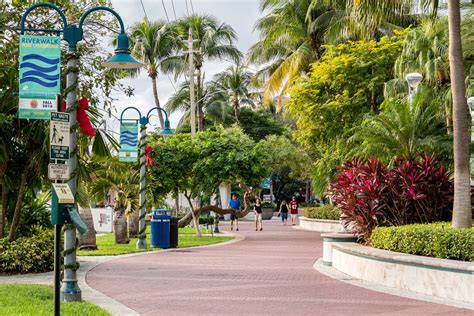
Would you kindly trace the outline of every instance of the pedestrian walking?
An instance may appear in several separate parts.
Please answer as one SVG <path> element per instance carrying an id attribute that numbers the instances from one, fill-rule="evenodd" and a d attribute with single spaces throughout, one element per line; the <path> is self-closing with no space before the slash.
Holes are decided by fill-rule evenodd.
<path id="1" fill-rule="evenodd" d="M 289 204 L 290 208 L 291 219 L 292 225 L 296 225 L 296 223 L 298 212 L 299 205 L 297 201 L 295 196 L 293 196 Z"/>
<path id="2" fill-rule="evenodd" d="M 256 231 L 260 230 L 261 232 L 263 230 L 262 219 L 262 209 L 261 200 L 259 199 L 257 199 L 255 204 L 254 207 L 255 219 Z M 260 225 L 260 229 L 259 228 Z"/>
<path id="3" fill-rule="evenodd" d="M 237 194 L 233 194 L 232 199 L 229 201 L 228 206 L 230 208 L 240 211 L 240 206 L 241 204 Z M 238 231 L 238 219 L 237 215 L 233 214 L 232 213 L 230 217 L 231 221 L 231 232 L 234 228 L 235 225 L 235 230 Z"/>
<path id="4" fill-rule="evenodd" d="M 285 200 L 283 199 L 280 205 L 279 212 L 279 214 L 277 215 L 281 216 L 281 218 L 283 225 L 286 225 L 286 223 L 288 219 L 288 206 Z"/>

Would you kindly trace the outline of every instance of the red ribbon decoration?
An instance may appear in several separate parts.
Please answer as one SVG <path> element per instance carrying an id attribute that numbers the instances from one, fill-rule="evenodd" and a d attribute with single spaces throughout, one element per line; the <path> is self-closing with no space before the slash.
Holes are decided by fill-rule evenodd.
<path id="1" fill-rule="evenodd" d="M 86 111 L 89 107 L 88 101 L 87 98 L 81 98 L 78 102 L 77 115 L 76 113 L 77 121 L 84 135 L 87 135 L 92 137 L 97 135 L 87 115 Z"/>
<path id="2" fill-rule="evenodd" d="M 87 115 L 86 111 L 89 107 L 88 100 L 87 98 L 81 98 L 78 102 L 78 107 L 76 113 L 76 118 L 79 125 L 81 129 L 83 134 L 89 136 L 93 137 L 97 135 Z M 64 113 L 66 110 L 67 106 L 65 101 L 64 100 L 61 104 L 61 109 Z"/>
<path id="3" fill-rule="evenodd" d="M 146 146 L 145 149 L 145 164 L 146 166 L 150 165 L 151 166 L 155 166 L 155 164 L 151 156 L 152 148 L 151 146 Z"/>

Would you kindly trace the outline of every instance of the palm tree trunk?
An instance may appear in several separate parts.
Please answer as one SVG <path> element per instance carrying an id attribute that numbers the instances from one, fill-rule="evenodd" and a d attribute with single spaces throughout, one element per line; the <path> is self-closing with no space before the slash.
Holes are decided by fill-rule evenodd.
<path id="1" fill-rule="evenodd" d="M 128 244 L 129 242 L 127 225 L 127 221 L 125 217 L 124 210 L 122 209 L 115 209 L 114 212 L 114 219 L 113 224 L 115 236 L 115 244 Z"/>
<path id="2" fill-rule="evenodd" d="M 13 217 L 9 234 L 8 238 L 10 242 L 14 241 L 17 229 L 18 229 L 19 222 L 21 211 L 21 209 L 23 205 L 23 201 L 26 190 L 26 185 L 27 179 L 29 172 L 29 168 L 25 167 L 21 175 L 19 189 Z M 29 161 L 28 161 L 26 165 L 29 165 Z"/>
<path id="3" fill-rule="evenodd" d="M 153 96 L 154 94 L 155 105 L 157 108 L 161 108 L 160 105 L 158 94 L 157 85 L 157 81 L 156 76 L 152 76 L 151 78 L 152 80 Z M 163 115 L 162 111 L 158 110 L 158 115 L 160 123 L 161 129 L 165 128 L 164 127 L 164 122 Z"/>
<path id="4" fill-rule="evenodd" d="M 84 208 L 79 206 L 79 213 L 81 217 L 85 223 L 88 229 L 87 234 L 79 236 L 79 248 L 82 250 L 97 250 L 96 235 L 94 226 L 93 219 L 90 206 Z"/>
<path id="5" fill-rule="evenodd" d="M 134 211 L 132 215 L 128 217 L 128 230 L 129 238 L 138 238 L 139 226 L 139 215 L 137 211 Z"/>
<path id="6" fill-rule="evenodd" d="M 204 129 L 204 119 L 202 101 L 201 91 L 202 91 L 201 87 L 202 83 L 201 76 L 201 69 L 200 67 L 196 69 L 197 71 L 197 101 L 197 107 L 198 127 L 198 131 L 203 131 Z"/>
<path id="7" fill-rule="evenodd" d="M 454 169 L 454 197 L 452 226 L 455 228 L 467 228 L 471 227 L 472 218 L 470 188 L 470 126 L 468 116 L 468 110 L 465 95 L 464 69 L 460 30 L 460 0 L 448 0 L 449 51 L 450 72 L 451 80 L 451 90 L 453 102 Z"/>

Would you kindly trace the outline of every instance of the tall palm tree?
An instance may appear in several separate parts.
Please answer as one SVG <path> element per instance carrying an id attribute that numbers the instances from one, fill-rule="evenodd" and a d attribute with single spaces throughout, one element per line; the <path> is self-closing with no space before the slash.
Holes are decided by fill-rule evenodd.
<path id="1" fill-rule="evenodd" d="M 166 73 L 171 72 L 175 69 L 172 58 L 177 44 L 175 31 L 172 24 L 161 21 L 150 22 L 146 17 L 144 20 L 134 25 L 131 30 L 132 54 L 138 58 L 141 62 L 145 64 L 148 75 L 152 82 L 153 94 L 156 107 L 161 108 L 158 93 L 157 81 L 159 70 Z M 158 111 L 161 128 L 164 128 L 164 122 L 162 112 Z M 129 72 L 134 76 L 135 72 Z"/>
<path id="2" fill-rule="evenodd" d="M 254 106 L 253 96 L 250 90 L 252 74 L 242 66 L 237 64 L 229 67 L 224 71 L 216 75 L 213 79 L 211 87 L 211 90 L 220 91 L 227 94 L 228 97 L 234 111 L 235 120 L 238 122 L 239 118 L 239 113 L 241 105 L 245 105 Z"/>
<path id="3" fill-rule="evenodd" d="M 464 74 L 463 54 L 461 42 L 461 32 L 460 27 L 461 23 L 460 4 L 460 0 L 448 0 L 449 49 L 449 57 L 451 81 L 451 90 L 453 102 L 453 125 L 454 147 L 454 193 L 453 216 L 452 226 L 455 228 L 470 228 L 472 223 L 471 195 L 470 190 L 470 125 L 466 97 L 465 79 Z"/>
<path id="4" fill-rule="evenodd" d="M 192 15 L 181 20 L 177 21 L 177 31 L 179 32 L 181 40 L 181 46 L 174 61 L 179 61 L 181 65 L 174 68 L 177 75 L 185 74 L 187 70 L 188 54 L 187 40 L 189 29 L 192 29 L 193 45 L 193 58 L 197 81 L 196 86 L 196 100 L 198 119 L 198 130 L 202 131 L 204 127 L 203 98 L 202 92 L 203 80 L 202 68 L 206 60 L 222 60 L 228 58 L 237 63 L 242 57 L 241 52 L 232 44 L 237 37 L 233 28 L 229 25 L 225 23 L 219 23 L 214 17 L 207 15 Z"/>

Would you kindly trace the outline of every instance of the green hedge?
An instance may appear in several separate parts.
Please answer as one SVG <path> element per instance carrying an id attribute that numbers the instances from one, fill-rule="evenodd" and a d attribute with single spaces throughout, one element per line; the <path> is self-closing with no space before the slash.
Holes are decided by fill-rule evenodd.
<path id="1" fill-rule="evenodd" d="M 370 245 L 373 247 L 398 252 L 439 258 L 452 259 L 467 261 L 474 261 L 474 227 L 469 229 L 452 229 L 450 223 L 442 222 L 430 224 L 417 224 L 394 227 L 378 227 L 372 233 L 370 239 Z"/>
<path id="2" fill-rule="evenodd" d="M 340 214 L 340 212 L 338 208 L 333 206 L 334 205 L 327 204 L 319 207 L 310 207 L 304 208 L 304 216 L 308 218 L 318 219 L 339 220 Z"/>
<path id="3" fill-rule="evenodd" d="M 46 230 L 36 229 L 35 235 L 31 237 L 21 237 L 10 243 L 7 238 L 0 239 L 0 272 L 10 273 L 44 272 L 53 270 L 54 266 L 54 234 L 52 230 Z"/>

